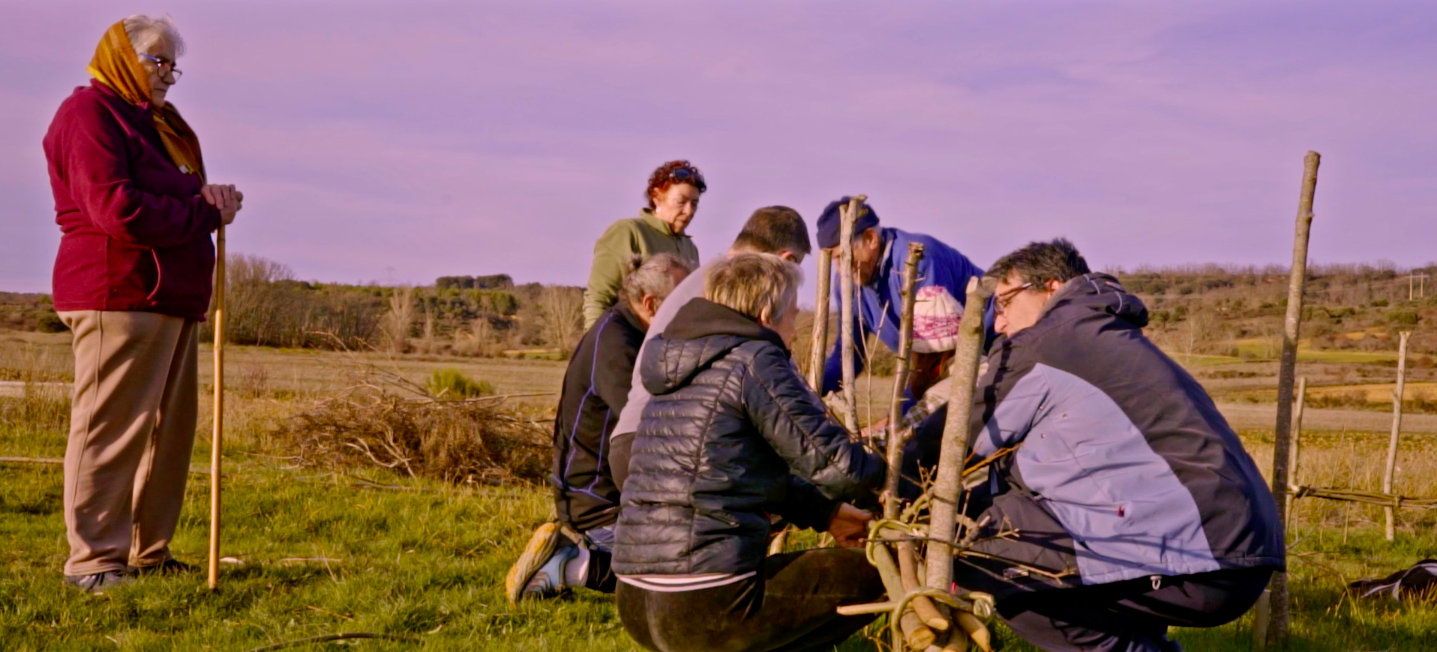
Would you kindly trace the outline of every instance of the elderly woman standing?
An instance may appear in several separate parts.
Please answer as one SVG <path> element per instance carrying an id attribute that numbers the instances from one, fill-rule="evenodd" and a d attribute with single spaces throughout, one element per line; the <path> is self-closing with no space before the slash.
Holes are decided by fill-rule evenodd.
<path id="1" fill-rule="evenodd" d="M 591 272 L 584 298 L 584 330 L 588 330 L 617 299 L 625 270 L 632 255 L 639 254 L 645 261 L 654 254 L 667 253 L 676 255 L 691 267 L 698 267 L 699 251 L 685 231 L 697 210 L 700 196 L 708 188 L 700 171 L 687 160 L 674 160 L 659 166 L 651 175 L 645 194 L 647 205 L 637 217 L 618 220 L 609 227 L 595 244 Z"/>
<path id="2" fill-rule="evenodd" d="M 243 196 L 230 185 L 208 185 L 197 137 L 166 97 L 182 72 L 174 66 L 184 44 L 170 19 L 136 15 L 112 25 L 102 38 L 87 72 L 94 78 L 62 103 L 43 141 L 62 235 L 53 276 L 54 307 L 72 331 L 76 367 L 70 431 L 65 461 L 64 511 L 71 554 L 63 569 L 69 584 L 98 594 L 136 572 L 175 572 L 189 568 L 172 557 L 169 547 L 180 513 L 196 428 L 197 410 L 197 331 L 210 303 L 215 250 L 209 234 L 234 220 Z"/>

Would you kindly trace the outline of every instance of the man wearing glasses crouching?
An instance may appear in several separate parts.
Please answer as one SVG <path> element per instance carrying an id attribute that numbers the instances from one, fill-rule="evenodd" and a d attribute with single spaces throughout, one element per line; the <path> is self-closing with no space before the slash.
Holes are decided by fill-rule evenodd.
<path id="1" fill-rule="evenodd" d="M 987 274 L 999 280 L 995 298 L 997 339 L 987 355 L 987 367 L 975 393 L 969 435 L 977 460 L 1011 447 L 1016 449 L 991 467 L 989 482 L 974 491 L 967 514 L 986 525 L 972 551 L 955 562 L 955 583 L 963 589 L 993 593 L 1000 615 L 1014 632 L 1044 650 L 1181 651 L 1166 635 L 1168 626 L 1213 627 L 1234 620 L 1255 603 L 1273 572 L 1285 568 L 1284 540 L 1272 494 L 1241 443 L 1198 382 L 1143 335 L 1147 308 L 1108 274 L 1093 273 L 1069 240 L 1032 243 L 998 260 Z"/>

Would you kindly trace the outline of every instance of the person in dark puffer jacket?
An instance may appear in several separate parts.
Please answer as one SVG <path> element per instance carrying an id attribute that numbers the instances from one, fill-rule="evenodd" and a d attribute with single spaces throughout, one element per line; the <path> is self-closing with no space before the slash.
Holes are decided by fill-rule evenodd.
<path id="1" fill-rule="evenodd" d="M 953 576 L 958 587 L 994 594 L 999 614 L 1014 632 L 1045 651 L 1181 651 L 1166 635 L 1168 626 L 1213 627 L 1235 620 L 1256 602 L 1273 572 L 1284 568 L 1286 550 L 1274 499 L 1250 456 L 1198 382 L 1143 335 L 1147 308 L 1108 274 L 1094 273 L 1068 240 L 1032 243 L 997 261 L 988 272 L 996 280 L 997 339 L 975 393 L 969 433 L 977 459 L 1014 449 L 990 468 L 990 481 L 970 498 L 969 516 L 989 523 L 972 549 L 985 556 L 958 558 Z"/>
<path id="2" fill-rule="evenodd" d="M 757 651 L 826 648 L 844 640 L 873 618 L 838 616 L 836 606 L 876 601 L 885 593 L 877 572 L 857 550 L 821 549 L 766 557 L 771 514 L 781 515 L 795 525 L 828 531 L 844 546 L 857 546 L 872 516 L 848 503 L 870 497 L 886 473 L 882 459 L 849 440 L 846 429 L 832 421 L 791 360 L 788 345 L 796 330 L 796 294 L 801 275 L 795 265 L 770 254 L 738 254 L 707 269 L 704 298 L 691 300 L 640 356 L 641 379 L 654 397 L 644 410 L 631 453 L 613 555 L 619 613 L 626 630 L 644 648 L 657 651 Z"/>

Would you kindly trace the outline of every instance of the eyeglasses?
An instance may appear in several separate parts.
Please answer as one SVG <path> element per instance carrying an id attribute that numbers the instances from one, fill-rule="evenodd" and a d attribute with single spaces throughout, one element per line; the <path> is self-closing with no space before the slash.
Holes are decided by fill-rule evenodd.
<path id="1" fill-rule="evenodd" d="M 1028 282 L 995 296 L 995 315 L 1000 315 L 1006 310 L 1019 293 L 1034 286 L 1034 283 Z"/>
<path id="2" fill-rule="evenodd" d="M 702 175 L 697 169 L 689 167 L 681 167 L 673 170 L 669 173 L 668 178 L 682 183 L 686 183 L 692 185 L 701 192 L 706 191 L 706 184 Z"/>
<path id="3" fill-rule="evenodd" d="M 177 83 L 183 74 L 181 70 L 175 67 L 175 62 L 159 57 L 145 53 L 139 53 L 139 56 L 155 65 L 159 71 L 162 78 L 167 71 L 171 74 L 174 81 L 170 83 Z"/>

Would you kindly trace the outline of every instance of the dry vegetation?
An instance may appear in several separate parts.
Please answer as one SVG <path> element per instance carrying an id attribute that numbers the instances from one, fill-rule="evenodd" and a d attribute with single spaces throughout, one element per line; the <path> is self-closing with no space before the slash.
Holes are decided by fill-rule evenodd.
<path id="1" fill-rule="evenodd" d="M 549 466 L 549 431 L 532 409 L 504 405 L 505 396 L 484 396 L 493 389 L 452 370 L 439 370 L 422 386 L 391 370 L 367 363 L 354 363 L 352 385 L 338 395 L 302 403 L 267 436 L 267 448 L 291 451 L 295 461 L 310 467 L 340 469 L 372 465 L 414 477 L 431 477 L 449 482 L 496 484 L 543 481 Z"/>
<path id="2" fill-rule="evenodd" d="M 491 357 L 513 350 L 542 348 L 560 357 L 567 355 L 580 334 L 582 290 L 565 286 L 515 285 L 505 274 L 488 277 L 443 277 L 432 287 L 353 285 L 299 281 L 286 265 L 259 257 L 235 253 L 227 258 L 227 338 L 230 343 L 291 348 L 381 348 L 396 354 L 407 353 Z M 55 316 L 45 295 L 0 295 L 0 318 L 13 313 L 12 328 L 27 330 L 42 326 Z M 206 330 L 201 337 L 208 339 L 212 335 Z"/>

